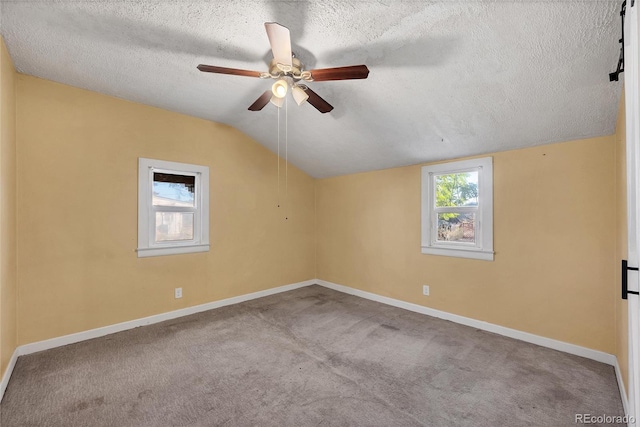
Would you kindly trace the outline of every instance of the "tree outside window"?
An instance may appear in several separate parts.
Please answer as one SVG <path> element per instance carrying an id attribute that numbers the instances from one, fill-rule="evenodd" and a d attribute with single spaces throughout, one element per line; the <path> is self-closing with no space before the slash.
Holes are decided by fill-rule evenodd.
<path id="1" fill-rule="evenodd" d="M 437 230 L 437 241 L 463 242 L 475 243 L 476 233 L 476 214 L 478 203 L 478 171 L 466 172 L 436 175 L 434 180 L 436 197 L 435 206 L 438 217 Z"/>

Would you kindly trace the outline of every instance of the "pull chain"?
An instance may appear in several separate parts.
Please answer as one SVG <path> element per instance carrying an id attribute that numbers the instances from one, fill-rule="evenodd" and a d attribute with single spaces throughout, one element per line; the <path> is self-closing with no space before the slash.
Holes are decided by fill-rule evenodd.
<path id="1" fill-rule="evenodd" d="M 287 97 L 285 97 L 285 205 L 285 220 L 288 220 L 289 205 L 288 192 L 288 104 Z"/>
<path id="2" fill-rule="evenodd" d="M 278 108 L 277 119 L 277 167 L 278 171 L 277 176 L 277 207 L 280 208 L 280 108 Z"/>

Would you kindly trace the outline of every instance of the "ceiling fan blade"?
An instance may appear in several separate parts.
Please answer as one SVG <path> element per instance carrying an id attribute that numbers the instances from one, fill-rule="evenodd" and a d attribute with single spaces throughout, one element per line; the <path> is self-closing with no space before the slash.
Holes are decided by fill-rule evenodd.
<path id="1" fill-rule="evenodd" d="M 292 66 L 292 53 L 290 35 L 289 29 L 275 22 L 264 23 L 272 50 L 275 61 L 283 65 Z"/>
<path id="2" fill-rule="evenodd" d="M 240 69 L 221 67 L 201 64 L 196 67 L 201 71 L 206 72 L 224 74 L 243 76 L 254 77 L 260 77 L 262 72 L 247 70 Z"/>
<path id="3" fill-rule="evenodd" d="M 350 66 L 330 68 L 312 70 L 310 71 L 313 81 L 326 81 L 337 80 L 360 79 L 366 79 L 369 73 L 369 70 L 366 65 L 356 65 L 354 66 Z"/>
<path id="4" fill-rule="evenodd" d="M 331 111 L 334 107 L 332 106 L 326 101 L 309 88 L 306 87 L 305 91 L 309 96 L 307 102 L 309 103 L 322 113 L 326 113 Z"/>
<path id="5" fill-rule="evenodd" d="M 248 110 L 253 111 L 259 111 L 265 107 L 269 102 L 272 94 L 270 90 L 266 90 L 248 109 Z"/>

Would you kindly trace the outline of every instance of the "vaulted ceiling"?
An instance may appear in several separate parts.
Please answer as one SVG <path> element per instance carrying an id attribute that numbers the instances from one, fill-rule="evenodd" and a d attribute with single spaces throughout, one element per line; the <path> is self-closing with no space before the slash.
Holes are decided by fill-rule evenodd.
<path id="1" fill-rule="evenodd" d="M 263 23 L 274 21 L 290 28 L 293 50 L 308 69 L 365 64 L 371 69 L 368 80 L 313 82 L 308 85 L 336 108 L 324 115 L 306 103 L 298 107 L 290 98 L 287 108 L 289 161 L 315 177 L 325 177 L 610 134 L 614 132 L 621 83 L 610 83 L 607 74 L 615 69 L 619 53 L 620 21 L 618 1 L 377 1 L 347 0 L 303 1 L 52 1 L 29 1 L 0 2 L 1 32 L 19 72 L 222 123 L 236 127 L 275 152 L 277 148 L 277 108 L 270 104 L 258 113 L 246 109 L 273 81 L 199 72 L 195 66 L 202 64 L 266 71 L 272 56 Z"/>

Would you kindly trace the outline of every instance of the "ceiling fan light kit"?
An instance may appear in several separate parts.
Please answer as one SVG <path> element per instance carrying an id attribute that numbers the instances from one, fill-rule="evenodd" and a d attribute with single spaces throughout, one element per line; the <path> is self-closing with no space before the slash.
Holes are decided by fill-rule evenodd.
<path id="1" fill-rule="evenodd" d="M 272 86 L 272 91 L 274 95 L 275 96 L 279 98 L 283 98 L 286 96 L 288 89 L 288 85 L 285 79 L 278 79 Z"/>
<path id="2" fill-rule="evenodd" d="M 309 96 L 306 92 L 304 88 L 299 85 L 294 85 L 292 88 L 292 95 L 297 104 L 300 105 L 304 102 L 308 100 Z"/>
<path id="3" fill-rule="evenodd" d="M 270 102 L 280 108 L 290 85 L 292 95 L 297 104 L 301 105 L 306 101 L 323 114 L 330 111 L 334 108 L 326 101 L 306 86 L 297 84 L 301 80 L 305 82 L 359 79 L 364 79 L 368 77 L 369 71 L 366 65 L 360 65 L 310 70 L 305 70 L 303 64 L 292 51 L 289 29 L 277 23 L 265 23 L 265 27 L 274 58 L 269 65 L 269 72 L 262 72 L 222 67 L 201 64 L 197 67 L 200 71 L 205 72 L 252 77 L 257 77 L 263 79 L 271 78 L 277 80 L 272 86 L 272 90 L 264 93 L 247 109 L 251 111 L 259 111 Z"/>
<path id="4" fill-rule="evenodd" d="M 274 95 L 270 97 L 270 102 L 277 107 L 280 108 L 284 105 L 284 101 L 285 99 L 283 95 L 283 97 L 279 97 L 275 95 Z"/>

